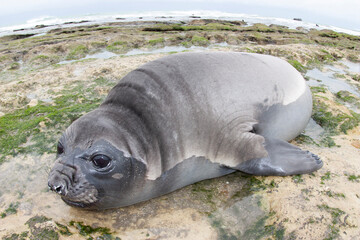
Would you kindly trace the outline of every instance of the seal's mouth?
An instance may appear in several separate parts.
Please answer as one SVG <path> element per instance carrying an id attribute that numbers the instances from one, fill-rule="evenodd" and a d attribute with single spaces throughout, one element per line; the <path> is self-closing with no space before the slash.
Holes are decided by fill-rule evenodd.
<path id="1" fill-rule="evenodd" d="M 91 208 L 91 206 L 96 202 L 91 203 L 87 203 L 81 202 L 72 201 L 63 197 L 60 198 L 64 201 L 64 202 L 70 206 L 82 208 Z"/>

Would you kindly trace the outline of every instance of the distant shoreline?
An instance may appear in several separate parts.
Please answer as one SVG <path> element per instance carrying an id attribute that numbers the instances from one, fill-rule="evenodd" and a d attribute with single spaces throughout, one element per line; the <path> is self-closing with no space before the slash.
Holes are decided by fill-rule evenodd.
<path id="1" fill-rule="evenodd" d="M 255 15 L 243 14 L 237 14 L 213 11 L 163 11 L 161 12 L 146 12 L 131 14 L 113 14 L 109 15 L 103 14 L 97 14 L 86 16 L 80 16 L 69 18 L 60 18 L 48 16 L 28 20 L 26 23 L 18 25 L 4 27 L 0 27 L 0 37 L 2 36 L 18 34 L 32 34 L 36 35 L 40 34 L 44 34 L 53 29 L 60 28 L 64 28 L 116 22 L 144 22 L 148 21 L 167 22 L 188 22 L 195 19 L 211 19 L 232 21 L 245 21 L 250 26 L 256 23 L 262 23 L 266 25 L 274 24 L 288 27 L 291 29 L 295 29 L 298 27 L 302 27 L 308 30 L 313 28 L 319 30 L 326 29 L 358 36 L 360 36 L 360 31 L 313 23 L 306 22 L 296 16 L 291 19 L 268 17 L 264 17 Z"/>

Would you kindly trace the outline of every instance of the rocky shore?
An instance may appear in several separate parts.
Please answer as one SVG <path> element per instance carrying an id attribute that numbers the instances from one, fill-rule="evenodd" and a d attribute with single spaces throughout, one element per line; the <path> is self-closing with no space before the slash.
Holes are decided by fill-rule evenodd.
<path id="1" fill-rule="evenodd" d="M 120 22 L 53 29 L 45 34 L 36 35 L 16 33 L 0 38 L 0 235 L 4 239 L 269 239 L 360 239 L 360 103 L 360 37 L 328 30 L 289 29 L 285 26 L 257 24 L 249 26 L 243 21 L 227 21 L 195 18 L 187 22 L 162 21 Z M 129 207 L 99 212 L 90 212 L 69 207 L 47 189 L 47 175 L 55 159 L 55 146 L 62 131 L 73 121 L 85 113 L 97 107 L 115 84 L 129 72 L 142 64 L 166 55 L 184 51 L 231 51 L 252 52 L 274 55 L 286 60 L 302 73 L 312 87 L 314 107 L 312 123 L 304 133 L 292 142 L 320 156 L 324 162 L 324 167 L 313 174 L 284 177 L 253 177 L 238 173 L 194 184 L 165 196 Z M 320 77 L 322 73 L 349 86 L 353 91 L 333 87 Z M 319 79 L 308 73 L 318 68 Z"/>

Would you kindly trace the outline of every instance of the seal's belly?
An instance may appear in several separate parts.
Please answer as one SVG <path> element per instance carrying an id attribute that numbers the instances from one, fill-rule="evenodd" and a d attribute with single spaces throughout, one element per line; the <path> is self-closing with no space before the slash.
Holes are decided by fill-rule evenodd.
<path id="1" fill-rule="evenodd" d="M 156 189 L 162 194 L 167 193 L 191 184 L 202 180 L 214 178 L 226 175 L 236 171 L 236 170 L 225 167 L 218 163 L 214 163 L 210 161 L 204 157 L 197 157 L 193 156 L 180 162 L 176 166 L 162 174 L 161 177 L 150 183 L 155 187 L 147 189 Z"/>

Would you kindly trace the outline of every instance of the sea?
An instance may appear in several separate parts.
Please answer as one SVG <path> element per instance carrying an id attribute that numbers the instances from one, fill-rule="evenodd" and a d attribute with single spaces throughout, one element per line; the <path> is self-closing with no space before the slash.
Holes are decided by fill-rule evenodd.
<path id="1" fill-rule="evenodd" d="M 224 12 L 218 11 L 145 11 L 143 12 L 136 12 L 125 14 L 124 13 L 118 14 L 114 13 L 110 14 L 91 14 L 68 17 L 42 16 L 28 20 L 16 25 L 0 27 L 0 36 L 16 34 L 46 34 L 47 31 L 57 28 L 63 28 L 86 25 L 98 24 L 110 22 L 124 22 L 147 21 L 172 22 L 187 21 L 195 19 L 213 19 L 234 21 L 244 20 L 249 25 L 256 23 L 262 23 L 267 25 L 274 24 L 285 26 L 294 29 L 298 27 L 302 27 L 306 29 L 311 29 L 313 28 L 318 30 L 327 29 L 358 36 L 360 36 L 360 31 L 348 29 L 317 23 L 306 22 L 298 18 L 291 19 L 272 17 L 265 17 L 257 15 Z"/>

